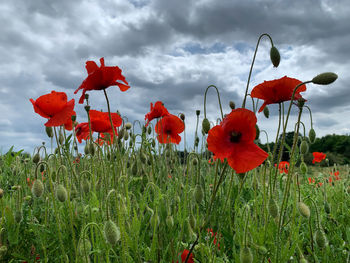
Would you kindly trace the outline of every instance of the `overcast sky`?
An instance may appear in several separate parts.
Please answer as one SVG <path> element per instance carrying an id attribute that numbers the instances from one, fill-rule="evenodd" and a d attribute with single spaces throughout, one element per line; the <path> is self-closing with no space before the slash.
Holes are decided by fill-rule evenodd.
<path id="1" fill-rule="evenodd" d="M 281 62 L 278 68 L 273 68 L 269 58 L 270 42 L 265 38 L 261 41 L 251 81 L 250 89 L 261 82 L 287 76 L 306 81 L 323 72 L 332 71 L 339 75 L 338 81 L 329 86 L 307 85 L 307 90 L 303 95 L 313 112 L 314 127 L 318 136 L 329 134 L 348 134 L 350 130 L 350 94 L 349 90 L 350 76 L 350 32 L 349 27 L 350 1 L 346 0 L 254 0 L 248 1 L 236 0 L 106 0 L 102 1 L 72 0 L 14 0 L 0 2 L 0 133 L 0 152 L 5 153 L 13 144 L 16 150 L 23 149 L 30 152 L 43 141 L 47 141 L 44 125 L 46 120 L 35 113 L 29 99 L 35 99 L 54 90 L 66 92 L 69 99 L 74 98 L 76 102 L 77 122 L 86 121 L 86 114 L 82 105 L 77 103 L 81 94 L 73 95 L 74 91 L 86 77 L 85 62 L 91 60 L 97 61 L 104 56 L 106 65 L 120 67 L 132 88 L 122 93 L 117 86 L 107 89 L 113 111 L 118 110 L 131 121 L 138 119 L 143 123 L 145 114 L 149 111 L 149 103 L 161 100 L 172 114 L 183 112 L 186 116 L 186 139 L 192 141 L 195 128 L 195 111 L 200 108 L 203 119 L 203 101 L 205 88 L 212 83 L 220 89 L 224 112 L 229 112 L 229 100 L 241 105 L 256 42 L 260 34 L 269 33 L 281 54 Z M 277 122 L 277 107 L 270 107 L 271 116 L 268 120 L 258 113 L 258 125 L 269 133 L 270 141 L 274 139 Z M 208 94 L 207 109 L 210 121 L 215 121 L 220 115 L 215 93 L 212 89 Z M 102 91 L 90 91 L 90 100 L 92 109 L 107 109 Z M 310 127 L 309 116 L 305 114 L 302 118 L 308 131 Z"/>

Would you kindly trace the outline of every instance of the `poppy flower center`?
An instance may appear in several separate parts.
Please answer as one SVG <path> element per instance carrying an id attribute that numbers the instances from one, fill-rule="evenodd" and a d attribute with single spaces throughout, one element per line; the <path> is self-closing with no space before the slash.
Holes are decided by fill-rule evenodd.
<path id="1" fill-rule="evenodd" d="M 236 132 L 234 131 L 231 133 L 230 140 L 232 143 L 238 143 L 240 139 L 242 134 L 240 132 Z"/>
<path id="2" fill-rule="evenodd" d="M 168 135 L 171 135 L 171 130 L 167 130 L 164 132 Z"/>

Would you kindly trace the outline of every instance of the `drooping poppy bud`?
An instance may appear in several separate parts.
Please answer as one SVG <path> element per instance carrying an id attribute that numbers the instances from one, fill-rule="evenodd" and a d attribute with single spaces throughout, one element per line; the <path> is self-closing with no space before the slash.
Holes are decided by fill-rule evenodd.
<path id="1" fill-rule="evenodd" d="M 272 63 L 274 67 L 278 67 L 280 62 L 280 54 L 278 50 L 275 46 L 272 46 L 270 50 L 270 58 Z"/>
<path id="2" fill-rule="evenodd" d="M 235 103 L 232 101 L 230 101 L 229 104 L 230 107 L 233 111 L 235 108 Z"/>
<path id="3" fill-rule="evenodd" d="M 312 79 L 312 83 L 322 85 L 327 85 L 332 83 L 338 78 L 337 74 L 330 72 L 326 72 L 321 74 L 320 74 L 315 77 Z"/>
<path id="4" fill-rule="evenodd" d="M 327 240 L 325 235 L 323 231 L 319 229 L 315 232 L 315 239 L 316 243 L 320 248 L 324 248 L 327 244 Z"/>
<path id="5" fill-rule="evenodd" d="M 316 139 L 316 134 L 314 129 L 312 127 L 309 132 L 309 139 L 310 143 L 314 143 Z"/>
<path id="6" fill-rule="evenodd" d="M 201 186 L 197 184 L 195 188 L 194 194 L 194 198 L 197 203 L 200 204 L 202 202 L 204 195 L 204 194 L 203 190 Z"/>
<path id="7" fill-rule="evenodd" d="M 250 248 L 245 246 L 245 247 L 242 248 L 240 252 L 240 262 L 243 263 L 252 263 L 253 261 L 253 256 L 251 251 Z"/>
<path id="8" fill-rule="evenodd" d="M 119 241 L 120 237 L 120 231 L 119 229 L 113 221 L 109 220 L 105 223 L 104 228 L 104 234 L 107 241 L 109 243 L 112 245 L 114 245 Z"/>
<path id="9" fill-rule="evenodd" d="M 308 143 L 307 144 L 306 139 L 305 141 L 304 139 L 300 145 L 300 153 L 302 154 L 306 154 L 308 152 L 309 148 Z"/>
<path id="10" fill-rule="evenodd" d="M 264 116 L 267 118 L 269 118 L 269 110 L 267 106 L 266 106 L 263 111 Z"/>
<path id="11" fill-rule="evenodd" d="M 40 181 L 42 180 L 36 179 L 33 184 L 31 190 L 33 195 L 38 198 L 43 194 L 44 190 L 44 186 L 42 182 Z"/>
<path id="12" fill-rule="evenodd" d="M 39 153 L 36 153 L 33 157 L 32 161 L 33 159 L 33 163 L 37 164 L 40 160 L 40 156 Z"/>
<path id="13" fill-rule="evenodd" d="M 202 128 L 206 135 L 207 133 L 208 135 L 208 133 L 210 129 L 210 123 L 208 119 L 206 118 L 204 118 L 202 124 Z"/>
<path id="14" fill-rule="evenodd" d="M 80 256 L 84 256 L 84 255 L 89 253 L 92 248 L 91 241 L 90 243 L 89 239 L 85 238 L 84 239 L 80 239 L 78 243 L 77 249 L 78 253 Z"/>
<path id="15" fill-rule="evenodd" d="M 67 195 L 68 197 L 67 191 L 64 186 L 60 184 L 60 185 L 57 186 L 56 191 L 56 195 L 57 199 L 61 202 L 65 202 L 67 199 Z"/>
<path id="16" fill-rule="evenodd" d="M 269 201 L 268 206 L 268 210 L 270 214 L 273 218 L 277 218 L 277 217 L 279 213 L 279 209 L 277 203 L 274 199 L 271 198 Z"/>
<path id="17" fill-rule="evenodd" d="M 300 213 L 303 217 L 308 218 L 310 217 L 310 210 L 308 206 L 303 202 L 298 202 L 297 207 Z"/>
<path id="18" fill-rule="evenodd" d="M 45 126 L 45 130 L 47 135 L 48 135 L 49 138 L 52 138 L 53 136 L 53 130 L 51 126 Z"/>
<path id="19" fill-rule="evenodd" d="M 301 173 L 305 175 L 306 174 L 307 174 L 308 169 L 306 163 L 305 162 L 301 162 L 300 167 L 300 169 Z"/>

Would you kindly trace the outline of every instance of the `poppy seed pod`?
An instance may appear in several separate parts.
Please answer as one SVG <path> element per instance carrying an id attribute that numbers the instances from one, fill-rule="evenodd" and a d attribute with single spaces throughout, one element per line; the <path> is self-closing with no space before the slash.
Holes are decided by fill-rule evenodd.
<path id="1" fill-rule="evenodd" d="M 46 126 L 45 129 L 46 133 L 49 138 L 52 138 L 53 136 L 53 131 L 52 127 L 50 127 Z"/>
<path id="2" fill-rule="evenodd" d="M 314 143 L 316 139 L 316 134 L 314 129 L 312 127 L 309 132 L 309 139 L 310 143 Z"/>
<path id="3" fill-rule="evenodd" d="M 210 123 L 208 119 L 206 118 L 204 118 L 202 122 L 202 128 L 206 135 L 207 133 L 208 135 L 208 133 L 210 129 Z"/>
<path id="4" fill-rule="evenodd" d="M 325 235 L 323 231 L 319 229 L 315 232 L 315 239 L 316 243 L 320 248 L 324 248 L 327 244 L 327 240 Z"/>
<path id="5" fill-rule="evenodd" d="M 40 160 L 40 156 L 39 153 L 36 153 L 33 157 L 32 161 L 33 159 L 33 163 L 37 164 Z"/>
<path id="6" fill-rule="evenodd" d="M 326 72 L 321 74 L 320 74 L 315 77 L 312 79 L 312 83 L 322 85 L 327 85 L 332 83 L 338 78 L 337 74 L 330 72 Z"/>
<path id="7" fill-rule="evenodd" d="M 269 201 L 268 206 L 268 210 L 271 216 L 271 217 L 276 218 L 277 218 L 278 214 L 279 214 L 279 210 L 277 202 L 273 199 L 271 198 Z"/>
<path id="8" fill-rule="evenodd" d="M 240 255 L 240 262 L 243 263 L 252 263 L 253 261 L 253 256 L 251 251 L 250 248 L 245 246 L 245 248 L 244 246 L 242 250 L 241 248 Z"/>
<path id="9" fill-rule="evenodd" d="M 231 102 L 230 100 L 229 105 L 232 110 L 235 109 L 235 104 L 232 100 Z"/>
<path id="10" fill-rule="evenodd" d="M 196 115 L 199 116 L 200 114 L 200 110 L 196 110 Z"/>
<path id="11" fill-rule="evenodd" d="M 120 231 L 119 229 L 113 221 L 109 220 L 105 223 L 104 228 L 104 234 L 106 239 L 109 244 L 114 245 L 119 241 L 120 237 Z"/>
<path id="12" fill-rule="evenodd" d="M 300 145 L 300 153 L 302 154 L 306 154 L 308 152 L 309 148 L 308 144 L 306 140 L 303 140 Z"/>
<path id="13" fill-rule="evenodd" d="M 263 111 L 264 116 L 267 118 L 269 118 L 269 110 L 267 106 L 266 106 Z"/>
<path id="14" fill-rule="evenodd" d="M 303 217 L 308 218 L 310 217 L 310 210 L 308 206 L 304 203 L 302 202 L 298 202 L 297 207 L 299 212 Z"/>
<path id="15" fill-rule="evenodd" d="M 64 186 L 60 184 L 60 185 L 57 186 L 56 191 L 56 195 L 57 199 L 61 202 L 65 202 L 67 199 L 67 195 L 68 197 L 67 191 Z"/>
<path id="16" fill-rule="evenodd" d="M 33 195 L 38 198 L 42 195 L 44 190 L 44 186 L 42 182 L 40 181 L 42 180 L 36 179 L 33 184 L 31 190 Z"/>
<path id="17" fill-rule="evenodd" d="M 270 58 L 272 63 L 274 67 L 278 67 L 280 62 L 280 54 L 277 48 L 273 45 L 270 50 Z"/>

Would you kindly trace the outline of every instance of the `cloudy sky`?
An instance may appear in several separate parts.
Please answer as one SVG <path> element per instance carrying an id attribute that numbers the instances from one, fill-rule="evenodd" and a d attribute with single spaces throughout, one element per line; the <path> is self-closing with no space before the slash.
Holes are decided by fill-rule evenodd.
<path id="1" fill-rule="evenodd" d="M 34 113 L 30 98 L 35 99 L 54 90 L 67 92 L 69 99 L 75 98 L 79 123 L 87 120 L 83 105 L 77 104 L 81 93 L 74 95 L 74 91 L 86 77 L 85 62 L 91 60 L 97 61 L 104 56 L 106 65 L 118 65 L 131 86 L 129 90 L 122 93 L 116 86 L 107 89 L 113 111 L 118 110 L 131 121 L 138 119 L 143 122 L 145 113 L 149 112 L 149 103 L 161 100 L 172 114 L 183 112 L 186 116 L 186 136 L 188 141 L 192 141 L 195 128 L 195 111 L 200 108 L 203 119 L 203 101 L 205 88 L 212 84 L 219 88 L 224 111 L 229 112 L 229 100 L 241 105 L 251 62 L 258 37 L 263 33 L 269 33 L 281 54 L 281 62 L 279 68 L 273 68 L 269 59 L 270 42 L 265 38 L 261 40 L 249 90 L 261 82 L 287 76 L 306 81 L 327 70 L 339 74 L 338 80 L 330 86 L 307 85 L 307 90 L 303 95 L 313 112 L 314 127 L 318 136 L 335 133 L 340 134 L 350 134 L 350 94 L 349 90 L 350 76 L 348 72 L 350 65 L 350 33 L 349 26 L 350 4 L 349 0 L 297 0 L 293 1 L 271 0 L 178 0 L 174 1 L 160 0 L 59 0 L 14 0 L 0 2 L 0 133 L 0 153 L 5 153 L 13 144 L 16 150 L 23 149 L 30 152 L 44 141 L 48 142 L 44 127 L 46 120 Z M 277 120 L 277 107 L 272 106 L 270 119 L 258 115 L 259 126 L 268 132 L 271 141 L 275 135 Z M 220 115 L 217 99 L 214 90 L 208 92 L 207 107 L 209 119 L 214 122 Z M 102 91 L 90 91 L 91 108 L 107 110 Z M 310 126 L 309 115 L 305 114 L 302 119 L 309 130 Z"/>

